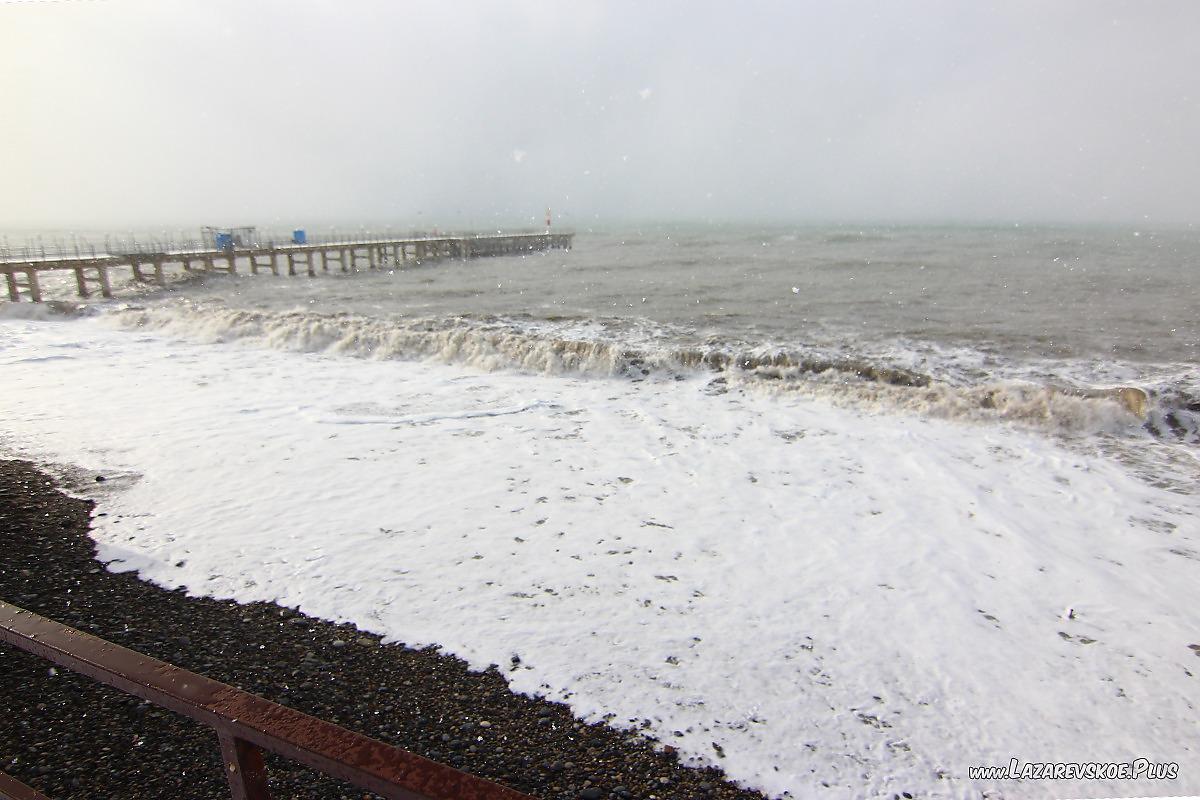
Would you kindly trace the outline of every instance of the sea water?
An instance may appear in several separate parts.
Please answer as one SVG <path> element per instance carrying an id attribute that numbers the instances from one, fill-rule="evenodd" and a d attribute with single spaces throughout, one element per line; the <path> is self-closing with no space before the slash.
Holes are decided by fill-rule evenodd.
<path id="1" fill-rule="evenodd" d="M 1191 231 L 1112 229 L 649 226 L 578 233 L 573 251 L 400 265 L 355 274 L 190 276 L 163 289 L 123 285 L 111 302 L 74 301 L 68 274 L 45 281 L 62 303 L 0 308 L 0 438 L 6 452 L 110 478 L 85 490 L 99 500 L 94 535 L 107 566 L 201 595 L 275 601 L 414 645 L 437 645 L 482 669 L 497 663 L 515 689 L 566 701 L 580 716 L 641 732 L 770 795 L 967 796 L 991 785 L 970 782 L 966 767 L 1022 761 L 1178 761 L 1179 781 L 1137 785 L 1141 793 L 1196 792 L 1200 757 L 1191 741 L 1197 704 L 1200 556 L 1198 421 L 1200 414 L 1200 236 Z M 1020 796 L 1129 792 L 1133 784 L 1102 781 L 993 786 Z"/>

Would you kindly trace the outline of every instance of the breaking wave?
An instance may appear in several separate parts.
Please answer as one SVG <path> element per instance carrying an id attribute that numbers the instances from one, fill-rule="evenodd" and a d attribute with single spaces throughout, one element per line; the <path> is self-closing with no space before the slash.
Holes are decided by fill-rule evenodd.
<path id="1" fill-rule="evenodd" d="M 342 313 L 269 312 L 196 305 L 120 308 L 109 316 L 119 327 L 144 329 L 210 342 L 237 342 L 278 349 L 380 359 L 427 360 L 476 368 L 633 379 L 711 376 L 705 389 L 713 394 L 748 388 L 821 397 L 834 403 L 883 410 L 901 410 L 942 418 L 984 421 L 1003 420 L 1066 431 L 1122 433 L 1141 429 L 1158 438 L 1200 444 L 1200 396 L 1171 382 L 1142 386 L 1085 386 L 993 376 L 973 381 L 867 357 L 813 348 L 786 347 L 708 337 L 649 323 L 639 327 L 623 320 L 462 317 L 387 320 Z"/>

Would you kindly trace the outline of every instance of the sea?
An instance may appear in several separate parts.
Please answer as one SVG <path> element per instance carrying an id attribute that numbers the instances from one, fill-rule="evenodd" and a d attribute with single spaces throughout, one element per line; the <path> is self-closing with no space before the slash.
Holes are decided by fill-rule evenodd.
<path id="1" fill-rule="evenodd" d="M 69 272 L 43 279 L 50 303 L 0 305 L 0 452 L 41 462 L 98 505 L 94 535 L 104 564 L 200 595 L 274 601 L 383 634 L 389 641 L 438 646 L 480 668 L 502 664 L 512 688 L 567 702 L 579 716 L 629 730 L 773 796 L 1045 797 L 1084 792 L 1200 793 L 1200 755 L 1193 738 L 1200 686 L 1200 230 L 1123 227 L 645 224 L 576 231 L 572 249 L 477 259 L 386 263 L 379 269 L 302 276 L 186 274 L 159 288 L 118 278 L 114 299 L 77 299 Z M 1015 758 L 1031 761 L 1167 761 L 1181 764 L 1178 781 L 974 781 L 966 770 Z"/>

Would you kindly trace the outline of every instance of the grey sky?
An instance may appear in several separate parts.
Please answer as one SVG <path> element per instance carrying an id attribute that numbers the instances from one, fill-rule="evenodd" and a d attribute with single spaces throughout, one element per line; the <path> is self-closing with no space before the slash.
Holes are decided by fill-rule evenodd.
<path id="1" fill-rule="evenodd" d="M 549 206 L 576 226 L 633 219 L 849 221 L 1126 221 L 1139 224 L 1190 224 L 1200 217 L 1200 2 L 830 2 L 757 3 L 479 2 L 68 2 L 0 3 L 0 228 L 249 222 L 266 225 L 387 222 L 478 226 L 531 221 Z"/>

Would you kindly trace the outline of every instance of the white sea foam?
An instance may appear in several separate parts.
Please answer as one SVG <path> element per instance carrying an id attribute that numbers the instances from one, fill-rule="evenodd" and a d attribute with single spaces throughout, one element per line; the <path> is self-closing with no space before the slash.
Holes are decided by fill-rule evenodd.
<path id="1" fill-rule="evenodd" d="M 637 376 L 665 373 L 673 375 L 721 374 L 725 380 L 762 391 L 800 393 L 843 405 L 876 410 L 904 410 L 942 418 L 985 422 L 1002 420 L 1054 431 L 1093 433 L 1135 433 L 1143 428 L 1156 435 L 1200 442 L 1200 414 L 1186 407 L 1197 392 L 1188 388 L 1181 401 L 1177 386 L 1165 379 L 1139 386 L 1089 386 L 1065 364 L 985 366 L 978 350 L 920 347 L 899 341 L 886 350 L 836 352 L 827 348 L 786 349 L 773 344 L 726 340 L 649 322 L 578 320 L 559 321 L 499 318 L 385 319 L 346 314 L 322 314 L 305 311 L 271 312 L 192 304 L 169 304 L 121 309 L 107 318 L 121 328 L 147 330 L 205 342 L 238 342 L 260 347 L 381 359 L 420 359 L 492 370 L 518 370 L 546 375 Z"/>
<path id="2" fill-rule="evenodd" d="M 336 327 L 317 326 L 309 353 L 168 340 L 169 327 L 131 333 L 86 320 L 0 322 L 0 429 L 9 452 L 106 473 L 94 528 L 101 559 L 163 585 L 239 600 L 273 600 L 415 645 L 436 644 L 480 668 L 499 663 L 514 689 L 564 700 L 581 716 L 649 730 L 692 762 L 718 764 L 737 780 L 778 795 L 967 797 L 989 788 L 967 781 L 967 766 L 1026 761 L 1123 761 L 1140 754 L 1181 764 L 1179 781 L 1152 784 L 1052 782 L 998 787 L 1017 796 L 1185 793 L 1197 789 L 1195 652 L 1200 616 L 1200 497 L 1155 489 L 1113 461 L 1065 449 L 1042 436 L 999 425 L 963 425 L 902 411 L 882 414 L 832 406 L 826 399 L 713 386 L 711 372 L 680 380 L 589 377 L 567 370 L 551 374 L 329 355 L 364 345 Z"/>

